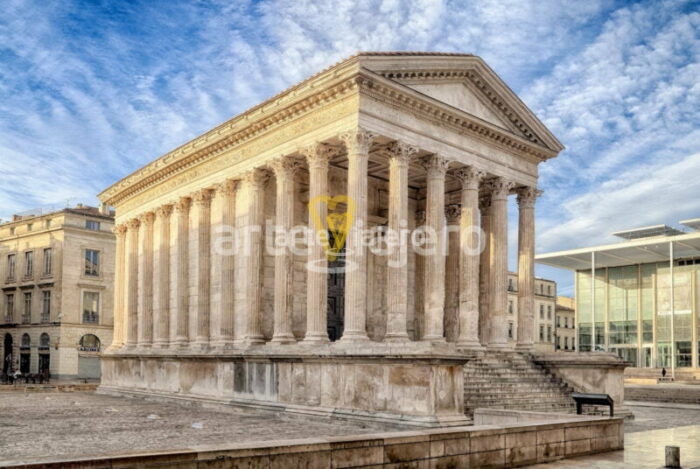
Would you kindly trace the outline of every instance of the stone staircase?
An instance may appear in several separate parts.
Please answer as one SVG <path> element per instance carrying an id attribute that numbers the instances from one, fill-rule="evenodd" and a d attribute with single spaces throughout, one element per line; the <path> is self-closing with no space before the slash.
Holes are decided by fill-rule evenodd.
<path id="1" fill-rule="evenodd" d="M 574 390 L 563 381 L 532 361 L 529 355 L 512 352 L 487 352 L 475 357 L 464 367 L 464 388 L 465 414 L 472 417 L 475 408 L 490 408 L 569 413 L 575 412 L 575 405 L 571 395 Z"/>

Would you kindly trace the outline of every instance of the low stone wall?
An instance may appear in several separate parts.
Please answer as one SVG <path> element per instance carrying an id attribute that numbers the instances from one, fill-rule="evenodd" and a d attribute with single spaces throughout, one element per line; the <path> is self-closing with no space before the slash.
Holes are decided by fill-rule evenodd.
<path id="1" fill-rule="evenodd" d="M 690 404 L 700 404 L 700 385 L 691 385 L 671 384 L 664 383 L 655 385 L 625 385 L 625 396 L 628 401 L 643 401 Z"/>
<path id="2" fill-rule="evenodd" d="M 506 425 L 520 423 L 539 423 L 556 421 L 589 420 L 589 416 L 561 413 L 513 410 L 484 408 L 479 408 L 474 411 L 473 422 L 476 425 Z"/>
<path id="3" fill-rule="evenodd" d="M 47 462 L 17 466 L 0 464 L 0 467 L 20 467 L 28 469 L 67 467 L 93 469 L 109 467 L 138 468 L 217 469 L 239 468 L 262 469 L 303 467 L 308 468 L 387 468 L 410 467 L 453 468 L 494 468 L 517 467 L 624 448 L 623 418 L 578 418 L 549 423 L 508 425 L 502 427 L 490 426 L 457 427 L 446 429 L 425 429 L 420 431 L 376 434 L 359 436 L 270 442 L 224 447 L 215 447 L 148 454 L 124 455 L 93 459 Z"/>
<path id="4" fill-rule="evenodd" d="M 464 414 L 463 367 L 468 358 L 457 354 L 438 355 L 434 353 L 386 354 L 332 353 L 328 355 L 298 351 L 281 356 L 267 352 L 232 355 L 105 355 L 102 360 L 102 382 L 97 392 L 124 394 L 128 393 L 162 397 L 212 401 L 277 411 L 399 423 L 427 427 L 465 425 L 471 422 Z"/>

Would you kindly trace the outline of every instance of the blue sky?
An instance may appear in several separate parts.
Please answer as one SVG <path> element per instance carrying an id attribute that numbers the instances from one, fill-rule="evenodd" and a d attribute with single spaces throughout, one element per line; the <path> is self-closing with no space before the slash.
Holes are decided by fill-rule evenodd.
<path id="1" fill-rule="evenodd" d="M 96 204 L 95 194 L 153 159 L 321 69 L 360 50 L 418 50 L 468 52 L 482 56 L 568 148 L 559 157 L 542 165 L 540 185 L 545 192 L 537 204 L 538 253 L 615 241 L 610 232 L 700 216 L 700 0 L 639 1 L 605 1 L 508 0 L 458 1 L 341 0 L 324 2 L 300 0 L 240 1 L 38 1 L 4 0 L 0 26 L 0 219 L 34 207 L 61 207 L 79 202 Z M 572 276 L 543 268 L 538 273 L 560 281 L 560 292 L 571 294 Z M 516 211 L 512 210 L 511 235 L 515 235 Z"/>

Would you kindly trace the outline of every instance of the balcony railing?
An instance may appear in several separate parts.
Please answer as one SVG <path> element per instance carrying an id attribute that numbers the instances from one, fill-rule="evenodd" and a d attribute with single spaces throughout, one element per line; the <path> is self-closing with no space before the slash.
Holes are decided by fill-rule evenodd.
<path id="1" fill-rule="evenodd" d="M 50 315 L 47 313 L 42 313 L 41 317 L 41 321 L 42 323 L 46 323 L 50 322 Z"/>
<path id="2" fill-rule="evenodd" d="M 99 321 L 99 314 L 93 313 L 84 312 L 83 315 L 83 323 L 98 323 Z"/>
<path id="3" fill-rule="evenodd" d="M 31 316 L 26 314 L 23 314 L 21 320 L 22 324 L 30 324 L 31 322 Z"/>
<path id="4" fill-rule="evenodd" d="M 13 317 L 12 315 L 6 315 L 5 318 L 4 322 L 7 324 L 12 324 L 14 322 Z"/>

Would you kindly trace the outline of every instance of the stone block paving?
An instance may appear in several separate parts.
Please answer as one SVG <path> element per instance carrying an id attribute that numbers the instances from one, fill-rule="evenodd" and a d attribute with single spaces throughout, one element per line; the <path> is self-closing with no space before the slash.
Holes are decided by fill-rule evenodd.
<path id="1" fill-rule="evenodd" d="M 115 454 L 193 448 L 211 445 L 246 443 L 330 436 L 354 435 L 398 430 L 396 425 L 288 416 L 222 406 L 205 407 L 199 404 L 157 402 L 142 398 L 120 397 L 100 395 L 90 392 L 46 393 L 2 392 L 0 396 L 0 466 L 10 462 L 33 461 L 48 458 L 100 456 Z"/>

